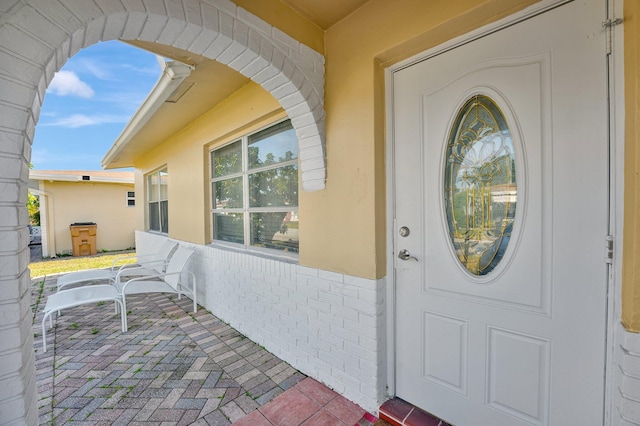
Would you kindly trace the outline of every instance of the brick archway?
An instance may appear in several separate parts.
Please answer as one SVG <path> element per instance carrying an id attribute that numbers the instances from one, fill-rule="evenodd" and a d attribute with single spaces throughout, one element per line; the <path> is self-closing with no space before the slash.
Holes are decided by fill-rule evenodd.
<path id="1" fill-rule="evenodd" d="M 32 348 L 30 294 L 28 235 L 26 206 L 29 165 L 35 127 L 48 84 L 67 59 L 82 49 L 103 40 L 124 39 L 150 41 L 174 46 L 225 64 L 258 83 L 275 97 L 287 112 L 298 135 L 302 186 L 307 192 L 324 189 L 326 172 L 324 150 L 324 59 L 322 55 L 302 44 L 243 9 L 226 0 L 169 0 L 161 2 L 94 0 L 73 1 L 57 0 L 7 0 L 0 5 L 0 163 L 0 315 L 0 340 L 4 341 L 0 358 L 0 423 L 37 423 L 34 356 Z"/>

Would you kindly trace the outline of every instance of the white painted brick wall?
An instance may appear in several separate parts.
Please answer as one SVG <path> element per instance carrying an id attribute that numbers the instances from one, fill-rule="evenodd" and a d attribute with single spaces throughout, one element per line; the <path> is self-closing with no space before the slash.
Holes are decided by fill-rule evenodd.
<path id="1" fill-rule="evenodd" d="M 17 256 L 1 256 L 5 263 L 0 268 L 0 324 L 0 340 L 2 344 L 0 351 L 0 420 L 3 424 L 37 424 L 37 411 L 34 370 L 35 372 L 33 345 L 30 281 L 26 266 L 24 252 Z M 23 271 L 21 275 L 16 276 L 19 271 Z"/>
<path id="2" fill-rule="evenodd" d="M 188 266 L 196 274 L 198 282 L 198 298 L 202 306 L 301 371 L 321 381 L 368 410 L 376 412 L 383 398 L 386 369 L 385 354 L 384 280 L 372 280 L 315 269 L 247 254 L 181 242 L 197 251 Z M 139 254 L 153 253 L 165 236 L 136 231 L 136 247 Z"/>
<path id="3" fill-rule="evenodd" d="M 614 375 L 613 398 L 614 410 L 612 418 L 612 425 L 617 426 L 640 425 L 640 334 L 627 332 L 619 323 L 615 331 L 617 344 L 614 349 Z"/>
<path id="4" fill-rule="evenodd" d="M 235 15 L 237 8 L 237 6 L 232 1 L 228 0 L 205 0 L 205 2 L 210 4 L 217 8 L 226 12 L 232 15 Z"/>
<path id="5" fill-rule="evenodd" d="M 268 37 L 271 33 L 271 26 L 267 23 L 261 19 L 249 12 L 244 8 L 238 7 L 237 10 L 237 18 L 251 27 Z"/>
<path id="6" fill-rule="evenodd" d="M 304 133 L 309 158 L 302 161 L 302 187 L 309 191 L 324 189 L 326 176 L 323 148 L 311 150 L 314 145 L 324 145 L 324 57 L 228 0 L 173 0 L 169 1 L 109 0 L 62 1 L 58 0 L 0 0 L 0 159 L 0 237 L 6 244 L 0 255 L 0 307 L 0 315 L 14 316 L 15 308 L 25 310 L 24 303 L 20 303 L 28 287 L 27 267 L 29 255 L 23 232 L 26 227 L 26 186 L 33 134 L 47 86 L 68 57 L 101 40 L 129 38 L 175 45 L 231 65 L 260 84 L 270 82 L 291 118 L 307 126 Z M 220 300 L 233 302 L 233 310 L 220 305 L 225 317 L 240 324 L 247 334 L 271 337 L 282 356 L 308 368 L 355 395 L 368 393 L 354 387 L 351 375 L 335 366 L 319 361 L 318 354 L 322 346 L 329 355 L 333 349 L 322 344 L 324 337 L 333 339 L 330 327 L 338 327 L 318 317 L 318 311 L 340 301 L 334 298 L 300 298 L 296 292 L 307 285 L 303 273 L 301 282 L 295 266 L 271 261 L 257 261 L 248 256 L 201 249 L 195 266 L 203 278 L 215 277 L 225 284 L 207 287 L 205 301 L 213 306 Z M 15 375 L 0 373 L 0 384 L 18 380 L 25 392 L 14 397 L 0 396 L 0 424 L 34 424 L 37 420 L 33 361 L 20 356 L 32 352 L 32 335 L 21 333 L 25 321 L 0 327 L 0 334 L 11 342 L 20 342 L 19 348 L 5 346 L 0 352 L 0 359 L 14 360 L 9 365 L 17 366 L 16 360 L 23 361 Z M 278 73 L 286 73 L 290 80 L 280 81 Z M 259 272 L 258 277 L 247 275 L 246 270 Z M 370 350 L 382 353 L 376 345 Z M 350 287 L 345 281 L 338 286 Z"/>

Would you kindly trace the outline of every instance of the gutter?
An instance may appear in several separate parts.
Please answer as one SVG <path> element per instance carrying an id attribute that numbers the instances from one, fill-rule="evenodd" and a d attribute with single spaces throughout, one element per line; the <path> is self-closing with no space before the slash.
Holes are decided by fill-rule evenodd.
<path id="1" fill-rule="evenodd" d="M 136 135 L 163 104 L 173 93 L 186 77 L 190 75 L 193 67 L 184 64 L 176 61 L 158 61 L 163 65 L 163 70 L 158 81 L 142 104 L 134 114 L 101 162 L 103 168 L 108 169 L 111 163 L 117 161 L 122 152 Z"/>
<path id="2" fill-rule="evenodd" d="M 29 175 L 29 179 L 32 180 L 71 182 L 89 182 L 112 183 L 134 184 L 134 178 L 103 176 L 96 176 L 91 174 L 90 172 L 77 174 L 54 174 L 40 173 L 31 171 Z"/>

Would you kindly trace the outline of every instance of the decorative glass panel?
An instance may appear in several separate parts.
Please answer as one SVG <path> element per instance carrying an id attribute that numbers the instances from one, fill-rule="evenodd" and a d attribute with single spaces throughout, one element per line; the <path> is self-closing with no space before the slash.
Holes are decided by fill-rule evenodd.
<path id="1" fill-rule="evenodd" d="M 290 121 L 285 121 L 248 137 L 248 167 L 251 169 L 268 166 L 287 161 L 297 159 L 298 149 L 298 143 L 296 135 Z"/>
<path id="2" fill-rule="evenodd" d="M 263 213 L 251 213 L 251 246 L 282 250 L 287 252 L 298 253 L 299 249 L 299 221 L 297 212 L 267 212 Z"/>
<path id="3" fill-rule="evenodd" d="M 457 257 L 463 266 L 473 275 L 480 276 L 488 274 L 496 267 L 503 257 L 510 239 L 515 217 L 517 194 L 515 155 L 510 132 L 503 114 L 493 100 L 485 96 L 477 95 L 467 101 L 458 114 L 453 124 L 447 145 L 445 172 L 445 208 L 450 238 Z"/>

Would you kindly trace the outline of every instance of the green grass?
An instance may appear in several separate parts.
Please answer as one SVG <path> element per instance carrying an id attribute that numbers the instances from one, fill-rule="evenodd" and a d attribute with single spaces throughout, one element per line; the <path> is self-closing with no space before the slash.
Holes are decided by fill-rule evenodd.
<path id="1" fill-rule="evenodd" d="M 121 254 L 89 256 L 81 257 L 66 257 L 59 259 L 54 259 L 31 263 L 29 266 L 32 278 L 81 270 L 106 268 L 110 267 L 115 259 L 127 254 L 119 253 Z M 118 265 L 130 264 L 135 262 L 135 257 L 121 261 Z"/>

